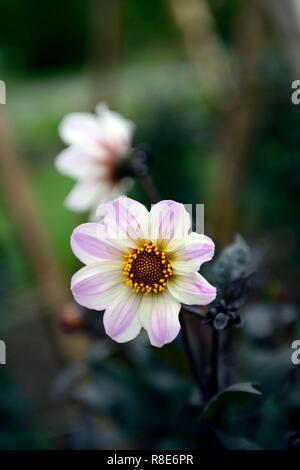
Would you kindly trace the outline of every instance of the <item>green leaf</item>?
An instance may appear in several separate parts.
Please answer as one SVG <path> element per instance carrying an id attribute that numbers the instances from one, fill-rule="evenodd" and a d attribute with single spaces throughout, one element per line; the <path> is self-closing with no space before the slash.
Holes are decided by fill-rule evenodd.
<path id="1" fill-rule="evenodd" d="M 203 410 L 201 414 L 201 418 L 207 419 L 214 415 L 217 411 L 226 406 L 231 404 L 240 403 L 244 401 L 248 401 L 252 395 L 258 396 L 261 395 L 260 389 L 258 384 L 248 382 L 240 383 L 234 384 L 228 387 L 213 397 L 208 403 Z"/>

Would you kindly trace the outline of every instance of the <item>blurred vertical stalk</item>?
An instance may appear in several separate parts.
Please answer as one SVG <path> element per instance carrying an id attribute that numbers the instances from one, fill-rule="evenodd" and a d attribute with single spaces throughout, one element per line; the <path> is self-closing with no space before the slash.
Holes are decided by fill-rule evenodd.
<path id="1" fill-rule="evenodd" d="M 99 100 L 105 100 L 111 104 L 113 100 L 114 88 L 116 76 L 114 72 L 120 55 L 121 41 L 122 0 L 91 0 L 90 7 L 91 36 L 90 45 L 90 59 L 92 75 L 92 105 Z"/>
<path id="2" fill-rule="evenodd" d="M 207 0 L 166 0 L 176 23 L 181 31 L 189 59 L 198 77 L 200 86 L 215 102 L 219 111 L 219 123 L 217 131 L 217 155 L 214 169 L 209 185 L 208 203 L 213 236 L 220 245 L 226 245 L 231 239 L 237 228 L 236 218 L 238 210 L 239 196 L 242 187 L 245 165 L 251 142 L 251 138 L 259 113 L 261 96 L 259 92 L 260 86 L 260 80 L 257 68 L 264 36 L 264 25 L 261 5 L 259 1 L 245 2 L 240 6 L 240 11 L 235 24 L 235 41 L 236 63 L 232 67 L 232 60 L 225 54 L 225 48 L 216 28 L 212 12 Z"/>
<path id="3" fill-rule="evenodd" d="M 226 84 L 226 89 L 231 89 L 231 98 L 234 99 L 235 90 L 230 66 L 225 55 L 225 51 L 216 31 L 214 20 L 206 0 L 165 0 L 170 10 L 176 24 L 181 32 L 190 62 L 195 71 L 203 90 L 214 98 L 221 99 L 224 92 L 224 81 Z"/>
<path id="4" fill-rule="evenodd" d="M 29 263 L 35 275 L 36 283 L 40 288 L 41 296 L 40 301 L 43 308 L 47 309 L 50 315 L 50 320 L 46 316 L 45 324 L 49 331 L 50 337 L 54 342 L 55 352 L 62 358 L 67 359 L 73 357 L 75 348 L 70 348 L 58 326 L 57 316 L 65 304 L 70 301 L 70 295 L 65 280 L 49 242 L 43 221 L 38 212 L 23 163 L 16 149 L 5 115 L 1 111 L 0 120 L 0 174 L 6 205 L 15 229 L 22 244 Z"/>
<path id="5" fill-rule="evenodd" d="M 261 82 L 259 71 L 259 64 L 264 38 L 264 20 L 261 6 L 257 0 L 251 2 L 244 2 L 236 21 L 235 34 L 235 45 L 237 68 L 239 73 L 237 82 L 238 100 L 231 100 L 230 92 L 226 94 L 226 99 L 222 104 L 220 116 L 220 125 L 217 137 L 218 152 L 219 156 L 211 185 L 213 192 L 210 199 L 213 234 L 216 240 L 223 246 L 230 242 L 237 229 L 237 217 L 247 161 L 251 147 L 253 133 L 261 116 L 262 103 Z"/>
<path id="6" fill-rule="evenodd" d="M 300 4 L 299 0 L 285 0 L 283 3 L 282 0 L 264 0 L 262 2 L 267 14 L 270 18 L 273 25 L 280 35 L 281 35 L 287 58 L 290 64 L 291 71 L 294 75 L 294 80 L 299 79 L 300 71 L 300 55 L 299 51 L 300 33 Z"/>

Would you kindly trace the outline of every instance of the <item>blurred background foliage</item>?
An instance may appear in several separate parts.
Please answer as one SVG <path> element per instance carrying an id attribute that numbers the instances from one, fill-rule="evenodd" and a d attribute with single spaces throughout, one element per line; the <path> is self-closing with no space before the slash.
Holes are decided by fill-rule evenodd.
<path id="1" fill-rule="evenodd" d="M 0 244 L 0 336 L 7 344 L 7 366 L 0 366 L 0 448 L 287 448 L 290 436 L 300 429 L 299 370 L 291 362 L 291 342 L 300 337 L 299 304 L 299 221 L 298 215 L 300 184 L 300 111 L 291 102 L 291 82 L 300 78 L 300 54 L 290 52 L 298 48 L 300 25 L 294 0 L 270 7 L 271 2 L 210 0 L 205 2 L 172 0 L 145 2 L 137 0 L 76 0 L 70 1 L 2 0 L 0 4 L 0 77 L 7 85 L 7 105 L 0 105 L 0 119 L 8 125 L 10 138 L 0 138 L 1 165 L 7 165 L 16 154 L 21 179 L 15 177 L 14 166 L 1 170 Z M 222 385 L 248 381 L 260 383 L 262 395 L 237 404 L 229 396 L 209 420 L 201 416 L 201 404 L 194 389 L 179 339 L 160 350 L 154 350 L 143 337 L 127 345 L 117 346 L 105 338 L 99 318 L 87 312 L 82 329 L 62 325 L 70 333 L 61 333 L 56 316 L 73 319 L 78 313 L 75 306 L 69 303 L 68 279 L 80 265 L 71 252 L 68 239 L 74 227 L 87 218 L 65 210 L 62 203 L 74 182 L 57 173 L 53 165 L 54 157 L 63 147 L 56 130 L 63 115 L 73 111 L 92 111 L 99 100 L 108 101 L 110 107 L 136 122 L 135 145 L 144 144 L 149 151 L 152 175 L 163 197 L 186 203 L 205 203 L 205 232 L 216 240 L 217 255 L 239 231 L 251 247 L 251 259 L 257 274 L 256 288 L 242 312 L 243 328 L 224 331 Z M 20 202 L 29 189 L 31 195 L 26 214 L 37 214 L 42 253 L 48 250 L 48 258 L 36 256 L 30 220 L 22 220 Z M 129 195 L 149 205 L 149 201 L 137 182 Z M 47 258 L 51 265 L 51 289 L 40 279 L 48 273 Z M 10 187 L 20 195 L 16 203 L 11 202 Z M 213 269 L 206 267 L 207 275 L 212 281 Z M 283 16 L 287 19 L 284 27 L 278 18 Z M 208 326 L 201 332 L 206 338 Z"/>

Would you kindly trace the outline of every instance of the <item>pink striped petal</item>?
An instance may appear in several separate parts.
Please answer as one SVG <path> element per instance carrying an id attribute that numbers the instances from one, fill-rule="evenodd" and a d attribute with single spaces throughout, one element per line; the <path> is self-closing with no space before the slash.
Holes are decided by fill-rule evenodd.
<path id="1" fill-rule="evenodd" d="M 145 206 L 127 197 L 120 197 L 106 204 L 104 208 L 104 224 L 108 234 L 109 238 L 118 243 L 122 246 L 126 247 L 130 246 L 134 248 L 139 240 L 148 238 L 148 228 L 149 214 Z"/>
<path id="2" fill-rule="evenodd" d="M 71 238 L 71 246 L 74 253 L 84 264 L 88 264 L 95 263 L 101 259 L 104 260 L 122 261 L 124 256 L 124 252 L 111 244 L 107 238 L 107 235 L 104 226 L 99 223 L 87 223 L 79 226 L 73 231 Z"/>
<path id="3" fill-rule="evenodd" d="M 179 314 L 181 306 L 179 302 L 174 299 L 166 290 L 163 294 L 144 296 L 139 310 L 139 314 L 141 322 L 148 334 L 150 341 L 153 346 L 160 347 L 174 340 L 180 331 Z"/>
<path id="4" fill-rule="evenodd" d="M 184 205 L 167 199 L 166 201 L 162 201 L 152 206 L 150 213 L 150 237 L 152 241 L 164 241 L 162 246 L 165 251 L 171 251 L 176 249 L 188 235 L 191 224 L 190 216 L 185 209 Z"/>
<path id="5" fill-rule="evenodd" d="M 123 285 L 117 296 L 107 308 L 105 311 L 103 319 L 106 333 L 113 339 L 118 342 L 121 343 L 129 341 L 135 338 L 141 330 L 141 323 L 138 314 L 138 310 L 142 299 L 142 295 L 137 294 L 132 291 L 132 289 Z"/>
<path id="6" fill-rule="evenodd" d="M 188 237 L 186 241 L 183 246 L 176 250 L 173 255 L 169 256 L 169 259 L 172 265 L 176 272 L 180 273 L 189 273 L 193 272 L 198 271 L 203 262 L 209 261 L 214 256 L 214 250 L 215 246 L 213 241 L 208 237 L 202 234 L 192 232 Z"/>
<path id="7" fill-rule="evenodd" d="M 171 295 L 178 301 L 184 304 L 191 305 L 207 305 L 215 299 L 216 295 L 216 288 L 210 284 L 198 273 L 193 273 L 191 274 L 177 274 L 173 276 L 168 280 L 167 287 Z"/>
<path id="8" fill-rule="evenodd" d="M 75 299 L 79 304 L 91 309 L 102 310 L 106 308 L 118 294 L 122 285 L 122 276 L 119 262 L 105 261 L 86 266 L 74 274 L 71 280 L 71 289 Z"/>

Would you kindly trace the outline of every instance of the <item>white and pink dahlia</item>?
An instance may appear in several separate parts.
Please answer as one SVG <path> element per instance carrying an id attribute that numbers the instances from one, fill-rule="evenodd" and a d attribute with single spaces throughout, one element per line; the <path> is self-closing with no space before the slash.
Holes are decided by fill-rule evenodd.
<path id="1" fill-rule="evenodd" d="M 75 300 L 85 307 L 98 310 L 104 310 L 104 325 L 106 333 L 117 342 L 130 341 L 138 335 L 142 327 L 147 331 L 151 344 L 158 347 L 170 342 L 178 335 L 180 329 L 179 316 L 181 304 L 196 305 L 207 305 L 216 298 L 216 288 L 211 285 L 197 272 L 202 264 L 212 258 L 214 253 L 214 242 L 207 236 L 193 232 L 189 233 L 191 223 L 190 216 L 182 204 L 172 201 L 162 201 L 154 205 L 149 212 L 142 204 L 124 196 L 104 205 L 103 223 L 89 223 L 78 226 L 71 235 L 71 245 L 74 253 L 86 266 L 79 270 L 72 278 L 71 287 Z"/>
<path id="2" fill-rule="evenodd" d="M 77 180 L 76 184 L 65 200 L 65 206 L 72 211 L 81 212 L 92 210 L 100 203 L 114 198 L 121 194 L 126 186 L 126 181 L 118 178 L 117 169 L 121 159 L 128 153 L 131 147 L 131 141 L 134 128 L 134 124 L 117 113 L 109 110 L 105 104 L 101 103 L 96 106 L 96 115 L 89 113 L 72 113 L 66 116 L 61 123 L 59 129 L 60 137 L 69 147 L 62 151 L 55 159 L 55 166 L 59 172 Z"/>

